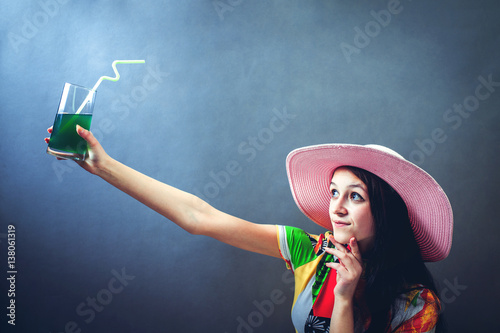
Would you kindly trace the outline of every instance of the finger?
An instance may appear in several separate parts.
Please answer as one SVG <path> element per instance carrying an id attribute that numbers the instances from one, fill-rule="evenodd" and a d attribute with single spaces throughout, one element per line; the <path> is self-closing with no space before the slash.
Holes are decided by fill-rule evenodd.
<path id="1" fill-rule="evenodd" d="M 335 241 L 334 245 L 336 249 L 337 248 L 340 252 L 341 251 L 345 253 L 348 253 L 349 252 L 347 248 L 342 244 L 336 241 Z"/>
<path id="2" fill-rule="evenodd" d="M 328 267 L 337 271 L 340 269 L 344 269 L 345 271 L 345 267 L 342 264 L 333 262 L 329 262 L 325 264 Z"/>
<path id="3" fill-rule="evenodd" d="M 325 252 L 326 252 L 333 255 L 340 255 L 345 253 L 339 250 L 340 249 L 333 247 L 335 248 L 325 248 Z"/>
<path id="4" fill-rule="evenodd" d="M 45 138 L 44 141 L 48 144 L 50 140 L 50 138 Z"/>
<path id="5" fill-rule="evenodd" d="M 332 244 L 336 242 L 334 237 L 331 233 L 328 237 L 328 239 Z"/>
<path id="6" fill-rule="evenodd" d="M 339 243 L 335 240 L 334 235 L 329 235 L 328 238 L 329 242 L 332 243 L 333 246 L 336 247 L 336 245 L 334 245 Z"/>
<path id="7" fill-rule="evenodd" d="M 337 282 L 338 280 L 339 279 L 349 279 L 350 275 L 349 271 L 342 265 L 338 263 L 336 263 L 330 262 L 332 263 L 327 263 L 326 265 L 333 270 L 337 271 L 336 272 Z"/>
<path id="8" fill-rule="evenodd" d="M 352 237 L 349 244 L 351 249 L 351 252 L 358 261 L 361 261 L 361 254 L 358 245 L 357 240 L 354 238 L 356 237 Z"/>
<path id="9" fill-rule="evenodd" d="M 345 252 L 336 248 L 326 248 L 325 251 L 335 256 L 338 260 L 341 266 L 342 265 L 346 270 L 347 271 L 356 271 L 362 261 L 361 260 L 361 255 L 356 256 L 354 253 L 350 252 Z"/>
<path id="10" fill-rule="evenodd" d="M 344 252 L 336 248 L 326 248 L 325 251 L 337 257 L 338 259 L 342 264 L 343 265 L 349 261 L 350 260 L 349 256 L 347 252 Z"/>
<path id="11" fill-rule="evenodd" d="M 99 143 L 96 138 L 95 138 L 91 132 L 85 129 L 79 125 L 77 125 L 76 128 L 77 133 L 84 139 L 85 139 L 91 148 L 96 146 L 100 144 Z"/>
<path id="12" fill-rule="evenodd" d="M 50 135 L 51 134 L 53 130 L 53 126 L 52 126 L 48 128 L 47 131 Z"/>

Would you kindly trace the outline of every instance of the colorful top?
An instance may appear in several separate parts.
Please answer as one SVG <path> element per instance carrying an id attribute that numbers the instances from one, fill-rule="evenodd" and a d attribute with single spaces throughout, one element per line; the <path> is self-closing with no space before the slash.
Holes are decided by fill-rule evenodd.
<path id="1" fill-rule="evenodd" d="M 292 308 L 292 321 L 297 333 L 314 333 L 329 332 L 330 322 L 333 309 L 334 299 L 333 289 L 336 283 L 336 272 L 324 264 L 338 259 L 324 250 L 328 245 L 328 236 L 330 232 L 320 235 L 311 235 L 298 228 L 283 226 L 278 226 L 278 239 L 281 255 L 294 274 L 295 280 L 295 290 Z M 401 332 L 434 332 L 440 308 L 438 299 L 432 291 L 420 285 L 418 288 L 400 296 L 396 301 L 397 308 L 405 308 L 392 318 L 390 331 Z M 370 317 L 361 309 L 355 309 L 355 332 L 364 332 L 370 324 Z"/>

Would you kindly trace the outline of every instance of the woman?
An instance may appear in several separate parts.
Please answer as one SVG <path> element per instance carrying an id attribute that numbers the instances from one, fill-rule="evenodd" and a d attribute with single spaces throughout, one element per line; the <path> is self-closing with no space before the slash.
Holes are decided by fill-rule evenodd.
<path id="1" fill-rule="evenodd" d="M 449 201 L 439 185 L 425 172 L 387 148 L 378 146 L 336 145 L 324 145 L 301 148 L 290 153 L 287 159 L 287 171 L 293 195 L 298 206 L 312 221 L 332 231 L 319 236 L 311 235 L 297 228 L 282 226 L 255 224 L 221 212 L 197 197 L 150 178 L 114 160 L 107 154 L 91 132 L 77 126 L 77 133 L 89 143 L 89 157 L 79 164 L 87 171 L 98 176 L 158 212 L 190 233 L 206 235 L 243 249 L 284 259 L 295 276 L 295 294 L 292 312 L 292 320 L 298 332 L 434 332 L 438 321 L 440 308 L 436 290 L 423 261 L 443 260 L 450 252 L 452 231 L 452 213 Z"/>
<path id="2" fill-rule="evenodd" d="M 333 232 L 334 238 L 329 233 L 319 236 L 311 236 L 296 228 L 282 227 L 280 249 L 294 271 L 296 284 L 292 319 L 296 328 L 306 326 L 305 332 L 327 332 L 331 317 L 330 332 L 434 332 L 438 323 L 440 307 L 436 289 L 423 261 L 438 261 L 444 259 L 450 251 L 453 221 L 451 206 L 445 194 L 432 177 L 390 149 L 374 145 L 364 146 L 335 144 L 301 148 L 290 153 L 287 159 L 287 171 L 293 195 L 298 206 L 310 219 Z M 329 239 L 337 249 L 330 249 Z"/>

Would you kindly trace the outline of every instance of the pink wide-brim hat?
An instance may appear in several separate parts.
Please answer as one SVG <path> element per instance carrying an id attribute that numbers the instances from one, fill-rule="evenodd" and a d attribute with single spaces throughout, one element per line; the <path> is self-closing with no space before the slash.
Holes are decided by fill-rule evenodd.
<path id="1" fill-rule="evenodd" d="M 399 194 L 406 204 L 415 238 L 419 247 L 424 261 L 433 262 L 441 260 L 447 257 L 451 249 L 453 228 L 453 215 L 451 206 L 447 196 L 439 184 L 426 172 L 387 147 L 377 145 L 325 144 L 300 148 L 293 151 L 289 154 L 286 161 L 288 177 L 292 193 L 296 203 L 302 212 L 313 221 L 328 230 L 332 229 L 329 213 L 330 193 L 329 188 L 333 171 L 340 166 L 352 166 L 364 169 L 376 175 L 385 181 Z"/>

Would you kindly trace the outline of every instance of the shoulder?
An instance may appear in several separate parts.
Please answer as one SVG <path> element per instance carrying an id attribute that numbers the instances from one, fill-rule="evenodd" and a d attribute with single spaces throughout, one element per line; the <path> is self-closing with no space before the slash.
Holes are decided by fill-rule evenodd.
<path id="1" fill-rule="evenodd" d="M 308 233 L 299 228 L 287 226 L 278 226 L 278 238 L 280 251 L 283 258 L 289 263 L 291 262 L 292 266 L 301 265 L 312 260 L 316 259 L 318 255 L 320 255 L 319 251 L 324 248 L 327 237 L 326 234 L 316 235 Z"/>
<path id="2" fill-rule="evenodd" d="M 397 328 L 396 332 L 431 332 L 434 328 L 437 322 L 441 308 L 439 300 L 435 292 L 421 285 L 415 285 L 409 290 L 401 295 L 397 298 L 393 308 L 394 314 L 391 322 L 391 326 L 393 329 Z"/>
<path id="3" fill-rule="evenodd" d="M 319 235 L 311 234 L 299 228 L 287 226 L 278 225 L 278 237 L 284 241 L 286 241 L 286 245 L 290 246 L 300 246 L 312 249 L 313 251 L 318 252 L 318 255 L 323 253 L 321 251 L 327 246 L 328 240 L 328 235 L 331 232 L 327 232 Z"/>

